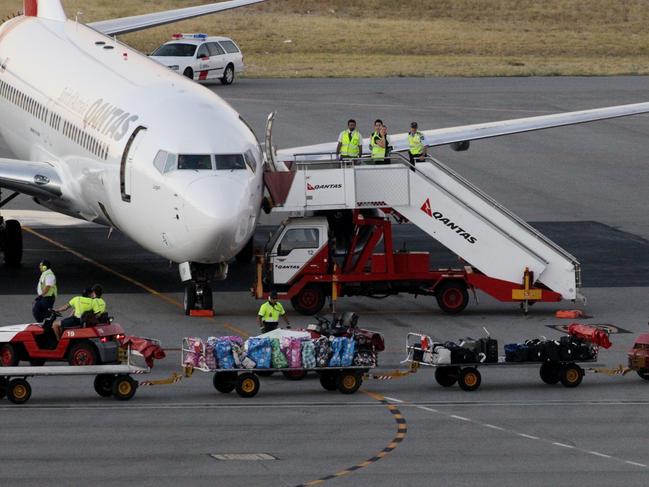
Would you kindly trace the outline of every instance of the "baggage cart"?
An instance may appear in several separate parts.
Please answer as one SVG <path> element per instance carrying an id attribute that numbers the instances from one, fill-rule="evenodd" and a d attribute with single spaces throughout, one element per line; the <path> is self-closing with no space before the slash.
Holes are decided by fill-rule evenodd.
<path id="1" fill-rule="evenodd" d="M 195 353 L 195 349 L 190 348 L 188 341 L 185 337 L 182 344 L 181 364 L 184 369 L 186 377 L 190 377 L 195 370 L 207 373 L 213 373 L 213 384 L 216 390 L 225 394 L 236 391 L 239 396 L 246 398 L 254 397 L 260 390 L 260 378 L 278 372 L 289 374 L 314 372 L 318 374 L 321 386 L 328 391 L 338 391 L 343 394 L 354 394 L 362 384 L 364 376 L 375 366 L 357 366 L 323 367 L 303 368 L 248 368 L 212 369 L 206 366 L 196 366 L 186 365 L 186 358 L 188 353 Z M 202 344 L 203 348 L 202 352 L 205 356 L 205 344 Z"/>
<path id="2" fill-rule="evenodd" d="M 129 347 L 120 350 L 120 363 L 88 366 L 64 365 L 29 366 L 0 367 L 0 398 L 6 396 L 9 401 L 15 404 L 23 404 L 29 401 L 32 391 L 31 385 L 26 379 L 33 377 L 95 376 L 93 385 L 96 393 L 102 397 L 113 397 L 118 400 L 130 400 L 135 394 L 139 384 L 131 375 L 149 374 L 152 370 L 146 364 L 140 363 L 143 355 Z"/>
<path id="3" fill-rule="evenodd" d="M 430 350 L 424 350 L 421 346 L 421 340 L 426 336 L 418 333 L 408 333 L 406 343 L 407 358 L 400 363 L 409 364 L 413 373 L 422 367 L 427 367 L 435 370 L 435 379 L 438 384 L 444 387 L 451 387 L 457 383 L 462 390 L 469 391 L 475 391 L 480 387 L 482 378 L 478 368 L 483 367 L 512 368 L 539 368 L 539 374 L 542 381 L 547 384 L 553 385 L 560 382 L 564 387 L 572 388 L 580 386 L 586 371 L 578 364 L 600 365 L 596 363 L 597 359 L 580 361 L 549 361 L 506 362 L 504 356 L 499 356 L 498 362 L 455 363 L 445 364 L 436 364 L 424 359 L 426 353 L 430 353 Z"/>

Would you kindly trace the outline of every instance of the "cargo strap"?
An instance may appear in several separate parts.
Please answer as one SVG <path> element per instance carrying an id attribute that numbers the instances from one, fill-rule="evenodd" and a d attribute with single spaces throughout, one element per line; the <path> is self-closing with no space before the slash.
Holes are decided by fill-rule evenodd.
<path id="1" fill-rule="evenodd" d="M 183 378 L 183 376 L 175 372 L 169 377 L 164 379 L 153 380 L 147 381 L 140 381 L 138 385 L 141 386 L 166 385 L 169 385 L 179 383 Z"/>
<path id="2" fill-rule="evenodd" d="M 623 376 L 630 372 L 632 372 L 634 369 L 626 367 L 619 365 L 618 367 L 613 369 L 607 368 L 592 368 L 586 369 L 590 372 L 604 374 L 610 376 L 616 376 L 621 375 Z"/>

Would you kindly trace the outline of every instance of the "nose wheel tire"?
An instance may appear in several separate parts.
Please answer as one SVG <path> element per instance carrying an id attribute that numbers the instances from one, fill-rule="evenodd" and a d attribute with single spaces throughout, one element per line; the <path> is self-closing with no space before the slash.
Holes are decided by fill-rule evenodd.
<path id="1" fill-rule="evenodd" d="M 570 388 L 574 388 L 580 385 L 583 379 L 584 373 L 582 368 L 575 364 L 568 364 L 563 366 L 560 372 L 560 380 L 562 384 L 566 387 Z"/>
<path id="2" fill-rule="evenodd" d="M 472 367 L 468 367 L 461 370 L 458 380 L 459 385 L 462 390 L 469 391 L 474 391 L 478 389 L 481 383 L 481 374 L 477 369 Z"/>
<path id="3" fill-rule="evenodd" d="M 23 379 L 14 379 L 9 382 L 7 390 L 7 397 L 9 401 L 15 404 L 24 404 L 30 399 L 32 390 L 31 391 L 31 387 L 27 381 Z"/>
<path id="4" fill-rule="evenodd" d="M 230 393 L 236 388 L 237 382 L 237 376 L 236 372 L 218 372 L 214 374 L 213 381 L 214 386 L 217 391 L 225 394 Z"/>
<path id="5" fill-rule="evenodd" d="M 558 366 L 554 364 L 548 363 L 544 363 L 540 368 L 540 376 L 543 382 L 547 384 L 552 385 L 557 384 L 560 380 L 560 370 Z"/>
<path id="6" fill-rule="evenodd" d="M 442 311 L 448 314 L 457 314 L 464 310 L 468 304 L 469 298 L 467 288 L 465 282 L 455 281 L 441 283 L 435 291 L 435 295 L 439 306 Z"/>
<path id="7" fill-rule="evenodd" d="M 4 225 L 4 229 L 0 239 L 4 253 L 4 260 L 7 266 L 16 267 L 21 264 L 23 252 L 23 246 L 22 231 L 20 223 L 16 220 L 7 220 Z"/>
<path id="8" fill-rule="evenodd" d="M 454 385 L 458 380 L 458 369 L 455 367 L 441 367 L 435 369 L 435 379 L 438 384 L 444 387 L 450 387 Z"/>
<path id="9" fill-rule="evenodd" d="M 199 285 L 199 284 L 192 283 L 185 287 L 183 302 L 183 304 L 185 315 L 189 316 L 192 310 L 209 310 L 213 309 L 213 293 L 210 285 L 208 284 Z"/>
<path id="10" fill-rule="evenodd" d="M 112 393 L 115 398 L 122 401 L 130 400 L 135 394 L 138 386 L 137 382 L 127 375 L 120 375 L 114 378 L 112 389 Z"/>
<path id="11" fill-rule="evenodd" d="M 223 85 L 231 85 L 234 81 L 235 75 L 234 68 L 232 65 L 228 65 L 225 70 L 223 76 L 220 80 Z"/>
<path id="12" fill-rule="evenodd" d="M 244 373 L 240 375 L 239 374 L 236 386 L 236 390 L 237 394 L 241 397 L 248 398 L 254 397 L 258 393 L 260 386 L 259 380 L 254 373 Z"/>
<path id="13" fill-rule="evenodd" d="M 95 377 L 93 386 L 98 395 L 102 397 L 111 397 L 113 394 L 113 383 L 115 379 L 114 375 L 106 374 L 102 374 Z"/>

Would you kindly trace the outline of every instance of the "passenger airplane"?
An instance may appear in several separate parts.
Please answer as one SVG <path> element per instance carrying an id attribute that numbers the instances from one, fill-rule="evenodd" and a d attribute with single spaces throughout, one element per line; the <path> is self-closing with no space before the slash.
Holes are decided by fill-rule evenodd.
<path id="1" fill-rule="evenodd" d="M 0 207 L 18 193 L 29 195 L 45 208 L 120 230 L 141 246 L 180 265 L 182 280 L 188 283 L 185 292 L 185 312 L 196 307 L 212 308 L 211 282 L 215 275 L 225 279 L 228 259 L 250 255 L 263 195 L 263 151 L 248 125 L 238 113 L 213 92 L 172 71 L 116 40 L 114 36 L 264 1 L 260 0 L 232 0 L 200 6 L 86 24 L 68 19 L 59 0 L 24 0 L 24 13 L 0 25 L 0 134 L 18 159 L 0 159 L 0 188 L 16 192 L 0 203 Z M 428 146 L 450 145 L 457 150 L 465 150 L 471 140 L 649 112 L 649 102 L 584 111 L 426 131 Z M 0 220 L 0 245 L 8 264 L 19 264 L 22 257 L 22 236 L 19 222 Z M 279 152 L 288 159 L 297 153 L 335 151 L 335 143 Z M 407 149 L 406 136 L 391 137 L 396 150 Z"/>

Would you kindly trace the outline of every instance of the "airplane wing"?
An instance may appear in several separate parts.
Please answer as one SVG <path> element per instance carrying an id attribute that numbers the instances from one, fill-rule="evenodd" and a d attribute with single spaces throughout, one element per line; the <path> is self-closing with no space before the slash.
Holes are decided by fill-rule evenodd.
<path id="1" fill-rule="evenodd" d="M 108 36 L 119 35 L 142 30 L 175 22 L 218 12 L 263 2 L 264 0 L 229 0 L 216 3 L 153 13 L 96 22 L 88 24 L 88 26 Z"/>
<path id="2" fill-rule="evenodd" d="M 428 147 L 455 144 L 488 138 L 558 127 L 635 115 L 649 112 L 649 102 L 641 103 L 539 116 L 501 121 L 422 131 L 425 136 L 425 142 Z M 327 159 L 331 153 L 336 151 L 337 142 L 327 143 L 288 149 L 278 151 L 278 159 L 283 161 L 311 159 Z M 408 150 L 407 133 L 389 135 L 389 140 L 394 152 Z M 369 154 L 369 139 L 363 139 L 364 154 Z"/>
<path id="3" fill-rule="evenodd" d="M 35 162 L 11 159 L 0 158 L 0 188 L 7 189 L 28 195 L 37 197 L 48 200 L 55 199 L 62 196 L 62 184 L 61 179 L 55 167 L 49 163 L 43 162 Z"/>

